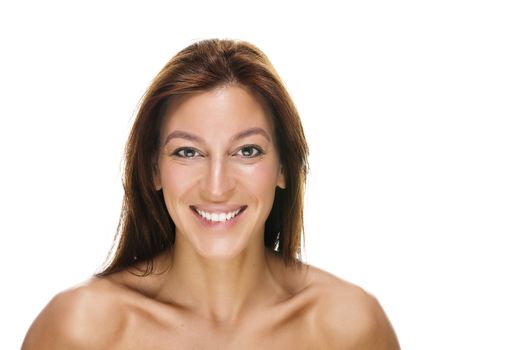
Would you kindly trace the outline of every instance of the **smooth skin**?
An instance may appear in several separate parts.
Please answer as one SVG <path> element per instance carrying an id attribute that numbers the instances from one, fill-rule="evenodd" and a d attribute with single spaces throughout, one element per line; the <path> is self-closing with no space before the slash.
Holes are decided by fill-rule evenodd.
<path id="1" fill-rule="evenodd" d="M 31 326 L 22 346 L 22 350 L 69 349 L 324 349 L 397 350 L 399 346 L 394 331 L 377 300 L 362 289 L 314 267 L 305 265 L 299 268 L 286 267 L 274 253 L 266 249 L 263 244 L 264 224 L 273 204 L 275 187 L 287 187 L 276 147 L 273 127 L 269 113 L 260 99 L 242 87 L 230 85 L 186 97 L 171 103 L 161 130 L 161 144 L 154 183 L 158 190 L 163 191 L 169 213 L 177 228 L 175 245 L 155 259 L 156 272 L 146 277 L 135 276 L 132 269 L 99 278 L 93 278 L 81 285 L 58 294 L 45 308 Z M 220 214 L 239 213 L 229 220 L 217 221 Z M 206 214 L 216 214 L 214 221 L 203 218 Z"/>

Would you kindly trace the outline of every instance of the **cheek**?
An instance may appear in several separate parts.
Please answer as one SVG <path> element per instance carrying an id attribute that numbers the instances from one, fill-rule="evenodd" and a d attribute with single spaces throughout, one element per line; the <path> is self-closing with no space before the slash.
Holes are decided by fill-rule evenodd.
<path id="1" fill-rule="evenodd" d="M 277 180 L 278 170 L 277 166 L 271 162 L 266 162 L 262 161 L 242 170 L 242 180 L 246 187 L 250 188 L 251 191 L 261 197 L 266 196 L 273 198 Z"/>
<path id="2" fill-rule="evenodd" d="M 166 207 L 171 218 L 177 227 L 182 225 L 180 214 L 182 212 L 179 210 L 185 206 L 180 204 L 184 202 L 184 198 L 190 197 L 191 190 L 196 188 L 195 184 L 196 184 L 197 175 L 194 168 L 175 164 L 168 164 L 161 168 L 161 172 L 162 188 Z"/>
<path id="3" fill-rule="evenodd" d="M 243 188 L 251 194 L 261 198 L 266 197 L 273 197 L 277 181 L 279 171 L 278 166 L 273 160 L 267 159 L 251 165 L 235 164 L 231 164 L 226 176 L 229 177 L 237 183 L 237 192 Z M 187 166 L 176 164 L 168 164 L 161 170 L 161 178 L 163 186 L 164 195 L 167 200 L 172 203 L 186 194 L 199 189 L 199 181 L 206 181 L 207 168 L 204 164 Z"/>
<path id="4" fill-rule="evenodd" d="M 182 195 L 190 189 L 194 187 L 196 179 L 198 178 L 198 171 L 193 167 L 186 166 L 182 166 L 175 164 L 167 165 L 162 169 L 161 176 L 163 187 L 164 194 L 165 198 L 171 198 Z"/>

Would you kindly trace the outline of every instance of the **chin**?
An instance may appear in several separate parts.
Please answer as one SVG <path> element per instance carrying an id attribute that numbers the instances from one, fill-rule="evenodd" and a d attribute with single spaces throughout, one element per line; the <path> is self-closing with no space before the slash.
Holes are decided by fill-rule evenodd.
<path id="1" fill-rule="evenodd" d="M 229 240 L 224 239 L 213 242 L 199 242 L 195 247 L 197 254 L 203 258 L 211 260 L 230 260 L 235 258 L 242 254 L 247 248 L 247 244 L 243 244 L 240 242 L 232 242 Z"/>
<path id="2" fill-rule="evenodd" d="M 243 255 L 264 245 L 263 237 L 264 233 L 263 228 L 259 231 L 244 227 L 227 232 L 200 232 L 194 235 L 189 235 L 185 237 L 186 243 L 184 249 L 191 249 L 199 256 L 204 259 L 217 260 L 231 260 Z"/>

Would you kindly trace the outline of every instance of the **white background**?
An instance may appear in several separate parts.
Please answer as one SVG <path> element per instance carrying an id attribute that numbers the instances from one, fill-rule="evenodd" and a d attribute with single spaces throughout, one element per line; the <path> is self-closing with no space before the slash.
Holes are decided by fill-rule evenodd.
<path id="1" fill-rule="evenodd" d="M 215 37 L 248 39 L 267 53 L 287 85 L 302 116 L 311 151 L 306 220 L 306 261 L 364 287 L 378 297 L 395 327 L 403 349 L 525 349 L 525 259 L 523 239 L 525 232 L 525 13 L 518 1 L 454 1 L 376 1 L 311 3 L 199 1 L 170 2 L 118 1 L 34 1 L 2 2 L 0 6 L 0 257 L 1 261 L 0 349 L 18 349 L 28 326 L 55 293 L 87 279 L 104 261 L 116 229 L 122 193 L 120 181 L 123 146 L 138 102 L 153 77 L 174 53 L 199 39 Z"/>

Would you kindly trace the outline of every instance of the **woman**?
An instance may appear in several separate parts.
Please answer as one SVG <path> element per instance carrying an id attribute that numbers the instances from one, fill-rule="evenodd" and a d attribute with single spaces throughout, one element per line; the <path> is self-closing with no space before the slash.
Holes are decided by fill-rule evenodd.
<path id="1" fill-rule="evenodd" d="M 303 222 L 303 193 L 307 168 L 307 147 L 298 113 L 271 63 L 259 49 L 245 42 L 225 40 L 208 40 L 193 44 L 180 52 L 163 68 L 146 93 L 128 140 L 124 181 L 125 193 L 116 250 L 103 271 L 82 285 L 58 294 L 35 320 L 24 341 L 24 349 L 399 349 L 395 334 L 378 302 L 360 288 L 301 262 L 299 256 Z"/>

